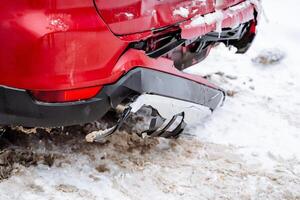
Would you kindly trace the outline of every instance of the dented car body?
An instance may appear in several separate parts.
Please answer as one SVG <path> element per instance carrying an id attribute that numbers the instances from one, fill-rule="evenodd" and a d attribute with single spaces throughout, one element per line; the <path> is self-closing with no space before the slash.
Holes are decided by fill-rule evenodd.
<path id="1" fill-rule="evenodd" d="M 103 0 L 21 0 L 0 2 L 0 38 L 2 46 L 0 52 L 0 125 L 14 125 L 48 127 L 78 124 L 92 121 L 100 118 L 111 109 L 115 109 L 119 104 L 134 96 L 146 93 L 155 94 L 178 99 L 202 105 L 214 110 L 224 99 L 225 95 L 223 90 L 199 76 L 184 73 L 182 70 L 203 60 L 208 54 L 211 48 L 220 42 L 237 47 L 239 53 L 246 52 L 255 36 L 259 10 L 259 1 L 250 0 L 166 0 L 162 1 L 154 0 L 113 0 L 109 1 Z"/>

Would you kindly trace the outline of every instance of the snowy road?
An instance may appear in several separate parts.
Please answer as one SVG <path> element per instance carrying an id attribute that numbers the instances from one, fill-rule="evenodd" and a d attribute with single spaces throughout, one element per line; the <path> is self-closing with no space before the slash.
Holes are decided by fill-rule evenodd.
<path id="1" fill-rule="evenodd" d="M 212 115 L 194 106 L 164 99 L 144 97 L 149 101 L 161 108 L 162 113 L 168 114 L 168 110 L 179 111 L 184 108 L 188 115 L 189 125 L 183 137 L 176 141 L 151 139 L 143 140 L 125 133 L 120 133 L 112 137 L 104 144 L 85 144 L 81 128 L 68 134 L 47 136 L 43 134 L 31 136 L 15 136 L 20 139 L 6 138 L 20 151 L 12 153 L 21 157 L 16 163 L 32 163 L 29 167 L 16 164 L 10 178 L 0 182 L 0 200 L 51 199 L 70 199 L 74 200 L 85 199 L 152 199 L 289 199 L 300 199 L 300 60 L 300 26 L 295 20 L 300 18 L 300 3 L 296 0 L 278 1 L 264 0 L 263 2 L 268 22 L 263 17 L 257 38 L 251 50 L 245 55 L 236 55 L 233 50 L 229 51 L 222 45 L 213 50 L 207 60 L 187 71 L 191 73 L 210 75 L 211 80 L 227 90 L 233 91 L 234 95 L 227 98 L 225 104 Z M 267 49 L 276 52 L 277 50 L 284 52 L 285 57 L 278 65 L 257 65 L 251 61 L 262 51 Z"/>

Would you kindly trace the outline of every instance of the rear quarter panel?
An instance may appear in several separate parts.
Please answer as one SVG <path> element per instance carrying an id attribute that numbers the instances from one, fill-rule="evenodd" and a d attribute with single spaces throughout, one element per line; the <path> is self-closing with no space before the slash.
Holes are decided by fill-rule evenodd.
<path id="1" fill-rule="evenodd" d="M 108 0 L 94 0 L 99 12 L 104 20 L 115 34 L 120 35 L 136 33 L 165 27 L 185 21 L 197 15 L 202 15 L 213 12 L 216 9 L 223 9 L 236 4 L 245 0 Z"/>
<path id="2" fill-rule="evenodd" d="M 16 1 L 0 1 L 0 85 L 18 88 L 34 90 L 49 90 L 68 89 L 92 86 L 101 84 L 111 76 L 111 68 L 128 45 L 113 35 L 98 15 L 91 0 L 18 0 Z"/>

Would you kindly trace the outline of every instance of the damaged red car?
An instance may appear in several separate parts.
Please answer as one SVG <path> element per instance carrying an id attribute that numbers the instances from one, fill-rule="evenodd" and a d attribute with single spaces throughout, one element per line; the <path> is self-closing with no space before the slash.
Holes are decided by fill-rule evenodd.
<path id="1" fill-rule="evenodd" d="M 252 0 L 112 0 L 15 0 L 15 1 L 0 1 L 0 75 L 0 125 L 17 125 L 29 127 L 53 127 L 85 123 L 99 119 L 112 109 L 125 102 L 129 102 L 135 97 L 145 93 L 159 95 L 199 104 L 213 110 L 224 100 L 225 94 L 223 90 L 199 76 L 184 73 L 183 70 L 205 59 L 209 52 L 216 44 L 221 43 L 238 48 L 236 53 L 245 53 L 255 37 L 259 11 L 259 2 Z"/>

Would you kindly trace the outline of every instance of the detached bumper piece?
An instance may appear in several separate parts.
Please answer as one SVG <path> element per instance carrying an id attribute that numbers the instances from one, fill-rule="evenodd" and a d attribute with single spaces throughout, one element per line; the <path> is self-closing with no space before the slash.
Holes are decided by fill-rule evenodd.
<path id="1" fill-rule="evenodd" d="M 150 106 L 144 106 L 140 109 L 150 109 L 151 111 L 151 116 L 152 117 L 148 118 L 149 128 L 145 130 L 141 131 L 140 136 L 144 138 L 145 137 L 156 137 L 173 138 L 177 138 L 183 131 L 186 125 L 184 121 L 185 113 L 183 112 L 179 113 L 175 115 L 170 119 L 168 120 L 162 117 L 157 110 Z"/>
<path id="2" fill-rule="evenodd" d="M 145 111 L 151 114 L 148 116 L 143 116 L 144 119 L 142 128 L 137 133 L 141 138 L 150 137 L 162 137 L 170 139 L 174 138 L 178 138 L 183 131 L 186 125 L 184 121 L 184 112 L 175 115 L 170 119 L 168 120 L 162 117 L 156 109 L 150 106 L 143 105 L 136 113 L 131 106 L 126 107 L 116 125 L 112 127 L 105 130 L 96 131 L 92 132 L 86 136 L 86 142 L 102 142 L 107 137 L 113 134 L 119 130 L 129 117 L 129 116 L 133 114 L 137 114 L 141 112 L 145 113 Z"/>

